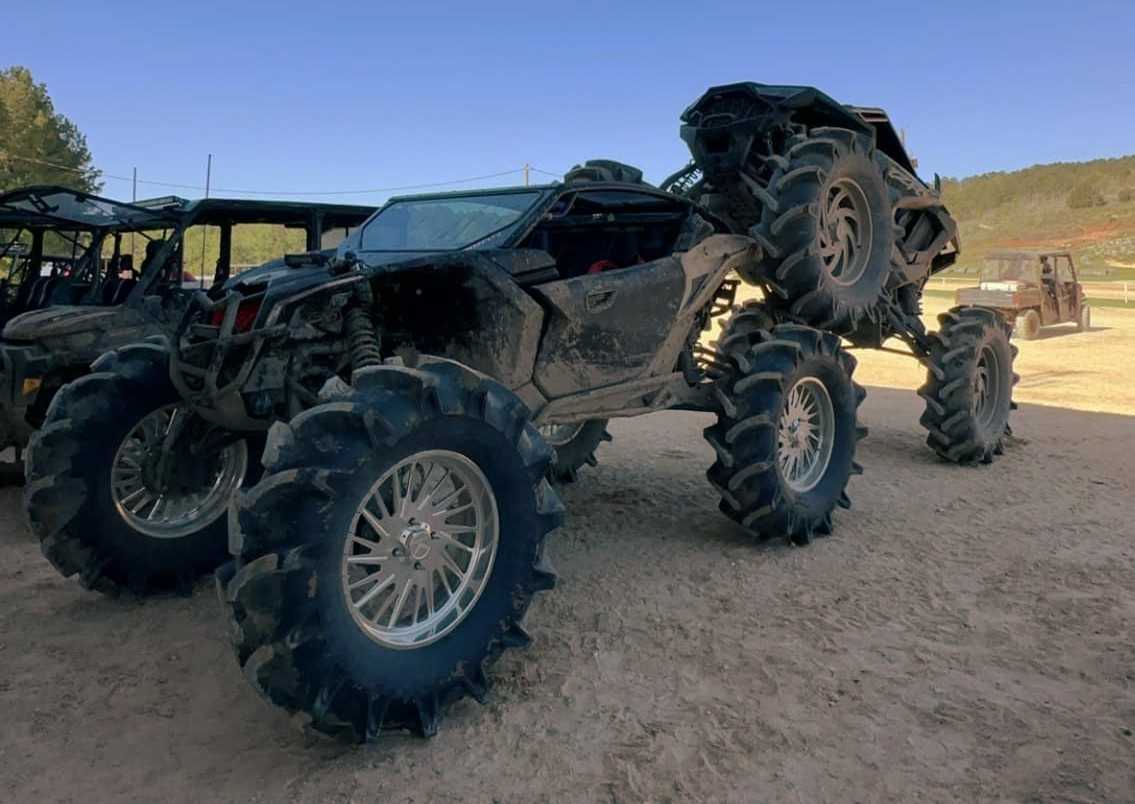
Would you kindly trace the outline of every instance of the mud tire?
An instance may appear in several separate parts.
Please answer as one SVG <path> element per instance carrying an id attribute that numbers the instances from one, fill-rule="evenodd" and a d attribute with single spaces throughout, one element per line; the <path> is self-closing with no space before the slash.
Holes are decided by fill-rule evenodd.
<path id="1" fill-rule="evenodd" d="M 1013 333 L 1021 340 L 1033 340 L 1037 338 L 1041 326 L 1039 314 L 1034 309 L 1029 309 L 1018 317 Z"/>
<path id="2" fill-rule="evenodd" d="M 727 358 L 731 343 L 740 343 L 747 346 L 752 336 L 761 331 L 769 331 L 777 324 L 777 320 L 764 302 L 751 300 L 735 306 L 730 316 L 725 322 L 718 340 L 716 350 L 719 357 Z"/>
<path id="3" fill-rule="evenodd" d="M 556 578 L 543 557 L 543 537 L 563 521 L 563 508 L 546 478 L 554 453 L 529 422 L 526 407 L 501 384 L 448 361 L 435 360 L 414 368 L 383 366 L 357 371 L 353 392 L 272 427 L 265 455 L 266 477 L 234 501 L 231 549 L 237 558 L 218 572 L 217 582 L 244 675 L 264 697 L 318 731 L 359 742 L 372 741 L 384 730 L 405 729 L 426 737 L 435 733 L 440 711 L 467 695 L 484 704 L 490 691 L 487 670 L 507 648 L 527 646 L 531 640 L 520 625 L 534 593 L 553 587 Z M 488 481 L 499 513 L 499 543 L 483 591 L 453 629 L 425 646 L 395 649 L 372 637 L 357 623 L 343 581 L 344 552 L 355 513 L 374 483 L 399 461 L 425 450 L 451 450 L 469 458 Z"/>
<path id="4" fill-rule="evenodd" d="M 761 537 L 784 535 L 794 544 L 807 544 L 813 536 L 831 534 L 834 508 L 851 506 L 845 489 L 851 475 L 862 472 L 854 458 L 857 441 L 867 433 L 857 422 L 857 410 L 865 396 L 865 390 L 851 379 L 857 361 L 841 347 L 839 337 L 804 326 L 787 324 L 732 338 L 725 350 L 732 369 L 716 383 L 715 394 L 719 404 L 718 421 L 703 432 L 718 457 L 706 475 L 722 497 L 720 508 L 725 514 Z M 830 453 L 822 473 L 808 489 L 794 484 L 787 477 L 779 440 L 786 399 L 801 382 L 822 386 L 830 403 Z"/>
<path id="5" fill-rule="evenodd" d="M 767 253 L 761 276 L 748 279 L 762 282 L 770 289 L 769 305 L 777 307 L 812 326 L 840 334 L 853 332 L 874 316 L 890 275 L 894 250 L 904 231 L 895 224 L 893 205 L 885 174 L 889 161 L 876 152 L 869 136 L 841 128 L 823 127 L 793 138 L 778 160 L 770 178 L 759 222 L 749 231 Z"/>
<path id="6" fill-rule="evenodd" d="M 918 391 L 927 404 L 919 422 L 928 430 L 927 443 L 941 458 L 963 465 L 989 463 L 1003 451 L 1003 437 L 1008 434 L 1013 387 L 1019 379 L 1012 366 L 1019 349 L 1009 341 L 1010 327 L 999 314 L 990 310 L 968 307 L 955 309 L 939 315 L 940 331 L 930 334 L 931 350 L 926 382 Z"/>
<path id="7" fill-rule="evenodd" d="M 65 578 L 77 574 L 82 586 L 112 596 L 125 591 L 138 595 L 190 592 L 194 581 L 227 560 L 227 519 L 223 511 L 197 531 L 175 538 L 157 538 L 133 528 L 116 509 L 110 486 L 110 468 L 120 444 L 143 417 L 180 399 L 168 377 L 168 352 L 153 344 L 138 344 L 106 354 L 93 364 L 92 373 L 62 387 L 49 406 L 44 427 L 32 434 L 27 455 L 27 483 L 24 493 L 24 511 L 31 530 L 39 537 L 44 555 Z M 259 475 L 260 438 L 248 438 L 244 483 L 249 483 Z"/>
<path id="8" fill-rule="evenodd" d="M 595 452 L 602 443 L 611 441 L 612 437 L 607 429 L 608 419 L 597 419 L 584 422 L 576 432 L 561 442 L 544 430 L 541 431 L 546 441 L 554 448 L 556 456 L 549 473 L 549 478 L 553 484 L 565 484 L 576 481 L 580 469 L 586 465 L 597 466 Z"/>

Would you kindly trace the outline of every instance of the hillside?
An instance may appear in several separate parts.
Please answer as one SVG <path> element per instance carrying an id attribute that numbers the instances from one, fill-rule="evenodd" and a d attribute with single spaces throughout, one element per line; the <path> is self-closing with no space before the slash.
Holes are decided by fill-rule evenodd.
<path id="1" fill-rule="evenodd" d="M 997 172 L 961 179 L 942 179 L 943 198 L 960 225 L 963 253 L 958 267 L 965 272 L 976 271 L 983 252 L 999 247 L 1060 247 L 1069 249 L 1087 279 L 1118 279 L 1135 277 L 1135 156 L 1081 162 L 1040 165 L 1013 172 Z"/>

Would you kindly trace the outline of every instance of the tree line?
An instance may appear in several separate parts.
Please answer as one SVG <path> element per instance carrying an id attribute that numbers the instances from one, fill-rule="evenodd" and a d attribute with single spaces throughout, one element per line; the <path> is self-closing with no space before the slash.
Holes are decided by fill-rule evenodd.
<path id="1" fill-rule="evenodd" d="M 1011 208 L 1048 208 L 1083 209 L 1135 202 L 1135 155 L 1075 163 L 1058 163 L 1039 165 L 1012 172 L 994 172 L 961 179 L 942 179 L 943 199 L 953 215 L 961 221 L 974 219 Z"/>

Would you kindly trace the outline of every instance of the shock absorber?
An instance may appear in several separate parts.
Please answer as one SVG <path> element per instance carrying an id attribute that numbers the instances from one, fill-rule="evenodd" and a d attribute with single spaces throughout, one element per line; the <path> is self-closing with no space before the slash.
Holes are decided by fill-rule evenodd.
<path id="1" fill-rule="evenodd" d="M 374 298 L 369 282 L 364 280 L 360 282 L 355 293 L 355 298 L 345 315 L 345 329 L 353 368 L 357 369 L 381 365 L 382 361 L 379 337 L 376 330 L 373 314 L 374 308 Z"/>

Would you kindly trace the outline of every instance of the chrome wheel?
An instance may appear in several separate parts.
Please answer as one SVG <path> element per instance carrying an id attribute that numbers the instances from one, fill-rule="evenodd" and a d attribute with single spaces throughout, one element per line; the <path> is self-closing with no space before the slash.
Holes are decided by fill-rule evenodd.
<path id="1" fill-rule="evenodd" d="M 562 446 L 573 440 L 582 430 L 587 422 L 580 422 L 573 424 L 549 424 L 538 427 L 538 431 L 551 446 L 556 447 Z"/>
<path id="2" fill-rule="evenodd" d="M 194 458 L 193 475 L 188 481 L 175 483 L 159 482 L 156 468 L 165 438 L 173 429 L 178 419 L 190 414 L 183 405 L 171 404 L 157 410 L 140 420 L 124 439 L 114 457 L 111 467 L 111 494 L 118 513 L 133 529 L 153 538 L 176 539 L 195 533 L 212 523 L 225 513 L 231 496 L 242 484 L 248 465 L 247 445 L 242 440 L 226 447 L 218 454 Z"/>
<path id="3" fill-rule="evenodd" d="M 413 454 L 384 473 L 365 495 L 354 516 L 343 553 L 342 586 L 353 619 L 370 638 L 384 646 L 399 649 L 421 648 L 447 635 L 472 611 L 491 575 L 499 540 L 499 519 L 495 497 L 488 481 L 474 462 L 455 451 L 435 450 Z"/>
<path id="4" fill-rule="evenodd" d="M 862 188 L 850 178 L 837 179 L 828 187 L 825 201 L 821 205 L 818 236 L 820 255 L 827 272 L 836 283 L 843 285 L 852 285 L 859 281 L 868 267 L 872 248 L 872 234 L 870 205 Z"/>
<path id="5" fill-rule="evenodd" d="M 780 473 L 786 484 L 797 493 L 807 492 L 816 486 L 824 476 L 830 462 L 835 438 L 835 416 L 831 398 L 824 383 L 816 377 L 805 377 L 796 382 L 785 396 L 778 425 L 778 445 L 777 454 Z"/>

